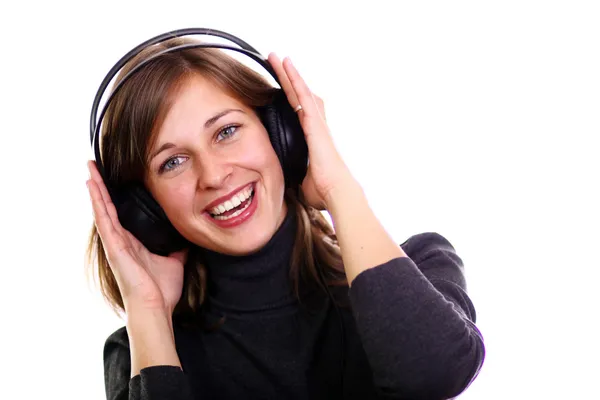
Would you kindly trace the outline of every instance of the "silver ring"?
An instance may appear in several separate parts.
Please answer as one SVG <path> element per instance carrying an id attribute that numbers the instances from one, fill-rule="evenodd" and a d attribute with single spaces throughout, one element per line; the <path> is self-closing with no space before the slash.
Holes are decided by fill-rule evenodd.
<path id="1" fill-rule="evenodd" d="M 295 111 L 296 113 L 302 110 L 303 109 L 301 105 L 300 104 L 294 109 L 294 113 Z"/>

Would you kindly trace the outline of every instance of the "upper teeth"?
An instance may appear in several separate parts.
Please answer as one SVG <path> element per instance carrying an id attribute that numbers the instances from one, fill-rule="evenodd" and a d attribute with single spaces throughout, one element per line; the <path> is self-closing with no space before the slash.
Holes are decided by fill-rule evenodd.
<path id="1" fill-rule="evenodd" d="M 230 199 L 216 206 L 210 210 L 210 213 L 214 215 L 218 215 L 223 213 L 228 210 L 230 210 L 238 206 L 249 198 L 253 191 L 251 184 L 244 189 L 240 191 Z"/>

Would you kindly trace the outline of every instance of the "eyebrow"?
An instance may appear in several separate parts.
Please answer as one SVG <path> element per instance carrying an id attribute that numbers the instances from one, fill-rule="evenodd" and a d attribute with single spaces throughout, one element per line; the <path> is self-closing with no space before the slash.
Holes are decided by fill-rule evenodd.
<path id="1" fill-rule="evenodd" d="M 216 123 L 219 119 L 228 114 L 232 112 L 237 112 L 246 113 L 240 109 L 226 109 L 216 114 L 205 122 L 204 127 L 205 130 L 208 129 Z M 167 142 L 160 146 L 157 150 L 152 153 L 148 159 L 148 163 L 163 151 L 175 147 L 174 143 Z"/>

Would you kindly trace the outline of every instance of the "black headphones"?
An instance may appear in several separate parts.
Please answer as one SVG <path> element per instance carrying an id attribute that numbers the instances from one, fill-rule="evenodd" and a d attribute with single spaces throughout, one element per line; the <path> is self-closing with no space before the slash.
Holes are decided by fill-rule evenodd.
<path id="1" fill-rule="evenodd" d="M 102 164 L 99 143 L 101 124 L 108 107 L 115 95 L 129 78 L 148 64 L 165 54 L 193 48 L 217 48 L 236 51 L 247 55 L 265 68 L 281 87 L 280 81 L 267 59 L 251 46 L 242 40 L 230 34 L 217 30 L 202 28 L 189 28 L 164 33 L 142 43 L 130 51 L 113 66 L 102 82 L 95 96 L 91 112 L 90 125 L 90 138 L 97 166 L 116 208 L 121 225 L 135 236 L 151 252 L 162 255 L 167 255 L 183 248 L 189 244 L 172 225 L 162 209 L 141 183 L 119 186 L 110 182 Z M 272 103 L 257 110 L 260 118 L 268 133 L 272 145 L 282 166 L 286 187 L 295 187 L 301 184 L 307 172 L 308 152 L 306 141 L 297 115 L 291 107 L 283 90 L 279 89 Z M 104 105 L 99 117 L 97 115 L 100 102 L 108 85 L 125 64 L 147 47 L 175 38 L 189 35 L 209 35 L 224 38 L 240 46 L 239 48 L 215 43 L 188 43 L 165 49 L 145 59 L 129 71 L 114 88 Z"/>

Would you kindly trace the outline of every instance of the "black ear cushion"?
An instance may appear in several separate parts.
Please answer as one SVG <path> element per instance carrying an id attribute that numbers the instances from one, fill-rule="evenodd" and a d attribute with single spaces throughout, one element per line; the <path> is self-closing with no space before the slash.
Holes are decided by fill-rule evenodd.
<path id="1" fill-rule="evenodd" d="M 269 134 L 272 145 L 281 163 L 283 170 L 287 187 L 293 186 L 301 184 L 307 172 L 308 154 L 308 150 L 303 131 L 297 115 L 291 107 L 283 90 L 279 90 L 275 96 L 272 103 L 258 110 L 264 125 Z"/>
<path id="2" fill-rule="evenodd" d="M 284 170 L 284 174 L 286 173 L 285 168 L 285 154 L 286 152 L 285 145 L 282 141 L 282 138 L 280 133 L 282 128 L 280 128 L 278 111 L 274 106 L 270 104 L 261 109 L 261 119 L 269 135 L 270 141 L 275 151 Z"/>
<path id="3" fill-rule="evenodd" d="M 111 191 L 111 198 L 115 204 L 121 225 L 131 233 L 150 251 L 156 254 L 165 256 L 175 251 L 181 250 L 189 244 L 172 225 L 159 205 L 144 187 L 136 184 L 128 186 L 117 191 Z"/>

